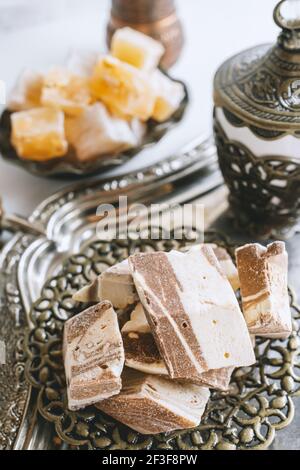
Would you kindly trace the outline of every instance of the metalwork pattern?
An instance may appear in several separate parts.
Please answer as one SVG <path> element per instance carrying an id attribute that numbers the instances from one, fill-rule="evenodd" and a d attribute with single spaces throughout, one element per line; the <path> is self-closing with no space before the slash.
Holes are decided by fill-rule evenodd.
<path id="1" fill-rule="evenodd" d="M 87 162 L 80 162 L 77 160 L 72 147 L 66 156 L 45 162 L 32 161 L 19 158 L 11 142 L 11 121 L 10 117 L 11 113 L 7 110 L 4 111 L 0 119 L 0 155 L 9 162 L 16 164 L 24 168 L 34 174 L 42 176 L 58 176 L 70 175 L 81 176 L 94 175 L 98 173 L 106 171 L 108 168 L 118 166 L 128 161 L 135 155 L 158 142 L 183 119 L 189 100 L 187 89 L 184 83 L 177 80 L 171 79 L 175 82 L 181 83 L 184 87 L 185 91 L 185 96 L 179 108 L 170 119 L 165 122 L 161 123 L 151 120 L 147 123 L 147 131 L 140 146 L 125 152 L 121 154 L 101 156 L 97 159 Z"/>
<path id="2" fill-rule="evenodd" d="M 298 18 L 292 19 L 294 20 L 284 18 L 281 12 L 282 6 L 286 5 L 286 0 L 281 0 L 276 7 L 274 11 L 274 20 L 279 27 L 282 28 L 282 32 L 279 38 L 279 42 L 283 48 L 289 51 L 299 51 L 300 39 L 300 24 Z"/>
<path id="3" fill-rule="evenodd" d="M 299 138 L 300 118 L 300 104 L 299 91 L 300 87 L 299 76 L 299 52 L 287 54 L 278 44 L 274 46 L 266 45 L 258 46 L 242 52 L 225 62 L 216 73 L 214 84 L 215 104 L 220 107 L 226 108 L 240 119 L 248 126 L 269 131 L 276 131 L 283 135 L 293 135 Z"/>
<path id="4" fill-rule="evenodd" d="M 161 232 L 161 239 L 156 241 L 137 241 L 133 240 L 106 242 L 97 241 L 85 248 L 82 253 L 70 258 L 60 273 L 46 284 L 40 298 L 33 307 L 31 317 L 34 327 L 27 335 L 25 345 L 29 359 L 26 366 L 26 377 L 33 387 L 38 389 L 38 410 L 46 420 L 54 423 L 57 434 L 66 443 L 77 448 L 100 449 L 187 449 L 265 449 L 271 445 L 277 431 L 285 427 L 292 421 L 294 414 L 292 396 L 300 395 L 300 377 L 297 372 L 300 365 L 299 350 L 300 310 L 291 292 L 291 303 L 294 319 L 294 331 L 290 339 L 285 341 L 261 339 L 256 340 L 256 350 L 257 362 L 252 368 L 235 370 L 229 393 L 213 393 L 200 426 L 192 430 L 176 432 L 157 436 L 143 436 L 121 425 L 92 407 L 79 412 L 71 412 L 67 409 L 65 383 L 62 356 L 62 336 L 64 321 L 78 312 L 80 307 L 72 301 L 72 295 L 78 288 L 86 284 L 106 267 L 122 260 L 135 251 L 182 249 L 186 246 L 188 240 L 176 241 L 164 240 Z M 209 232 L 204 239 L 208 242 L 215 242 L 228 248 L 233 255 L 234 248 L 225 238 L 213 232 Z"/>
<path id="5" fill-rule="evenodd" d="M 246 221 L 253 224 L 257 224 L 265 231 L 267 236 L 271 234 L 278 235 L 278 230 L 287 230 L 294 225 L 300 215 L 300 164 L 298 160 L 275 156 L 256 157 L 247 147 L 239 142 L 230 140 L 226 135 L 221 125 L 215 116 L 214 121 L 214 132 L 218 150 L 219 162 L 224 179 L 230 190 L 229 199 L 237 218 L 245 225 Z"/>
<path id="6" fill-rule="evenodd" d="M 205 161 L 208 157 L 216 155 L 216 149 L 213 137 L 206 138 L 202 137 L 196 139 L 194 142 L 181 152 L 156 163 L 146 168 L 110 179 L 91 181 L 80 185 L 76 184 L 56 194 L 55 202 L 51 197 L 47 200 L 34 212 L 30 218 L 31 222 L 40 221 L 46 225 L 53 214 L 61 209 L 67 204 L 89 196 L 93 194 L 98 196 L 100 202 L 102 196 L 106 197 L 110 194 L 113 194 L 119 191 L 124 191 L 125 187 L 128 192 L 132 190 L 137 191 L 149 184 L 157 182 L 157 185 L 161 178 L 166 178 L 183 168 L 192 165 L 201 159 Z"/>
<path id="7" fill-rule="evenodd" d="M 28 266 L 26 258 L 26 266 L 18 278 L 18 271 L 19 265 L 28 249 L 32 248 L 31 257 L 36 254 L 36 239 L 32 236 L 17 234 L 9 241 L 5 231 L 0 233 L 0 240 L 6 242 L 0 255 L 0 339 L 10 338 L 7 344 L 7 367 L 0 366 L 0 420 L 3 424 L 0 428 L 0 449 L 23 448 L 24 442 L 34 445 L 29 428 L 32 424 L 31 405 L 28 401 L 30 394 L 30 387 L 24 382 L 22 373 L 14 375 L 15 366 L 18 362 L 18 370 L 24 369 L 25 358 L 21 358 L 20 353 L 16 357 L 17 345 L 22 344 L 22 336 L 26 325 L 29 306 L 32 302 L 32 293 L 24 289 L 28 276 Z M 125 188 L 136 191 L 148 184 L 158 183 L 160 178 L 167 178 L 175 172 L 194 164 L 197 160 L 206 159 L 210 156 L 214 156 L 216 152 L 212 138 L 199 137 L 179 153 L 154 164 L 144 169 L 114 178 L 73 185 L 64 189 L 42 202 L 29 218 L 30 222 L 36 222 L 44 226 L 49 236 L 53 236 L 50 226 L 51 220 L 55 219 L 55 226 L 60 225 L 70 211 L 80 210 L 80 218 L 83 218 L 83 207 L 87 200 L 93 199 L 94 208 L 92 212 L 95 213 L 97 207 L 102 198 L 113 197 Z M 52 250 L 57 247 L 53 244 L 50 252 L 34 261 L 47 265 Z M 44 276 L 39 280 L 40 286 L 44 284 L 48 275 L 48 267 L 42 271 Z M 74 243 L 75 233 L 71 232 L 72 237 L 67 248 L 74 253 Z M 18 401 L 16 397 L 16 390 L 19 390 Z M 43 431 L 42 439 L 48 439 L 44 435 Z M 68 206 L 68 212 L 63 211 Z"/>
<path id="8" fill-rule="evenodd" d="M 25 361 L 24 349 L 23 345 L 26 323 L 22 313 L 23 308 L 19 290 L 16 286 L 16 272 L 18 263 L 22 253 L 31 241 L 30 237 L 19 238 L 15 245 L 13 250 L 9 251 L 1 267 L 0 276 L 0 305 L 1 309 L 0 322 L 0 339 L 5 341 L 6 353 L 6 364 L 0 366 L 0 450 L 11 449 L 19 430 L 24 412 L 28 393 L 30 387 L 26 382 L 24 377 Z"/>
<path id="9" fill-rule="evenodd" d="M 273 140 L 279 139 L 285 136 L 284 132 L 280 132 L 275 130 L 269 130 L 257 127 L 252 125 L 248 125 L 241 119 L 226 109 L 223 108 L 224 115 L 231 125 L 232 125 L 239 128 L 247 127 L 251 130 L 254 135 L 261 139 L 268 140 L 268 141 Z"/>

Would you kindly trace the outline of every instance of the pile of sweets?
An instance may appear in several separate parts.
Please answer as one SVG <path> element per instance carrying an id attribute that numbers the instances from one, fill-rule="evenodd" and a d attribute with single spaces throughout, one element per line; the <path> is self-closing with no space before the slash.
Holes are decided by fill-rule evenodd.
<path id="1" fill-rule="evenodd" d="M 113 155 L 125 150 L 139 146 L 147 130 L 147 121 L 153 119 L 158 122 L 163 122 L 169 119 L 179 107 L 186 94 L 183 85 L 170 79 L 159 70 L 158 66 L 165 49 L 161 44 L 148 36 L 129 28 L 124 28 L 117 31 L 113 38 L 109 55 L 85 54 L 72 54 L 64 67 L 56 67 L 44 74 L 28 70 L 23 72 L 9 99 L 8 108 L 11 112 L 11 142 L 20 158 L 37 161 L 45 161 L 65 157 L 71 149 L 80 163 L 93 160 L 105 155 Z"/>
<path id="2" fill-rule="evenodd" d="M 102 411 L 142 434 L 154 434 L 199 426 L 212 389 L 225 392 L 229 389 L 231 377 L 235 368 L 253 365 L 256 361 L 254 351 L 255 335 L 273 338 L 286 338 L 292 333 L 292 323 L 287 284 L 288 258 L 284 243 L 276 242 L 265 248 L 257 244 L 246 245 L 236 250 L 237 268 L 225 249 L 212 244 L 197 245 L 185 252 L 172 251 L 168 253 L 160 252 L 134 254 L 121 263 L 109 268 L 90 284 L 75 294 L 74 299 L 79 302 L 96 304 L 66 322 L 64 332 L 64 359 L 67 383 L 69 410 L 75 410 L 94 404 Z M 243 311 L 240 307 L 236 293 L 240 287 Z M 130 314 L 124 320 L 124 311 Z"/>

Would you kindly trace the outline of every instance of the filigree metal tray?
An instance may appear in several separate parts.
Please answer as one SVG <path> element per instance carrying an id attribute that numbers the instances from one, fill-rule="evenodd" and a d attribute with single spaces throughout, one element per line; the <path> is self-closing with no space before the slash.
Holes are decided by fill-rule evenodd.
<path id="1" fill-rule="evenodd" d="M 29 358 L 26 365 L 26 377 L 30 384 L 38 390 L 37 401 L 38 412 L 48 421 L 54 423 L 56 432 L 62 441 L 77 448 L 118 450 L 159 449 L 265 449 L 272 443 L 276 430 L 280 430 L 291 422 L 294 412 L 292 394 L 300 392 L 300 377 L 296 377 L 296 371 L 293 366 L 293 359 L 297 354 L 298 342 L 297 338 L 300 327 L 300 312 L 291 293 L 291 304 L 294 316 L 294 333 L 288 341 L 273 341 L 259 338 L 256 342 L 256 363 L 253 367 L 235 370 L 229 393 L 213 392 L 200 426 L 192 430 L 182 431 L 156 436 L 143 436 L 129 429 L 92 407 L 76 412 L 70 412 L 67 407 L 65 377 L 62 356 L 62 335 L 64 322 L 83 308 L 72 300 L 73 293 L 109 266 L 123 260 L 136 251 L 151 251 L 181 249 L 188 243 L 186 238 L 182 241 L 164 240 L 162 229 L 161 240 L 157 241 L 133 240 L 107 242 L 98 240 L 89 244 L 78 254 L 71 257 L 64 265 L 61 271 L 47 282 L 43 289 L 42 294 L 31 310 L 30 319 L 33 326 L 26 336 L 25 349 Z M 228 248 L 232 253 L 232 248 L 226 240 L 216 233 L 208 232 L 205 236 L 206 241 L 220 244 Z"/>
<path id="2" fill-rule="evenodd" d="M 165 122 L 161 123 L 151 120 L 147 124 L 147 131 L 142 142 L 138 147 L 129 150 L 120 154 L 108 155 L 104 155 L 87 162 L 81 162 L 76 159 L 75 150 L 71 148 L 66 156 L 43 162 L 32 161 L 19 158 L 14 148 L 11 143 L 11 125 L 10 112 L 5 110 L 0 119 L 0 153 L 5 160 L 22 167 L 31 173 L 41 176 L 62 176 L 73 175 L 78 177 L 98 174 L 105 171 L 110 168 L 122 165 L 143 150 L 157 143 L 183 119 L 189 100 L 187 88 L 183 82 L 172 79 L 175 82 L 181 83 L 184 87 L 185 92 L 185 96 L 178 110 Z"/>
<path id="3" fill-rule="evenodd" d="M 37 222 L 45 227 L 48 238 L 37 238 L 19 233 L 6 243 L 0 255 L 0 340 L 6 341 L 6 365 L 0 365 L 0 449 L 45 449 L 53 447 L 52 442 L 53 429 L 36 412 L 36 393 L 24 379 L 25 358 L 23 344 L 25 326 L 32 325 L 29 315 L 31 307 L 40 295 L 43 286 L 47 279 L 57 273 L 65 259 L 78 252 L 95 236 L 95 224 L 93 220 L 98 206 L 103 201 L 113 203 L 118 199 L 119 194 L 124 194 L 125 188 L 130 201 L 147 202 L 147 197 L 151 197 L 151 201 L 165 197 L 179 203 L 206 193 L 223 183 L 216 165 L 216 150 L 212 139 L 201 136 L 180 152 L 142 170 L 114 178 L 73 185 L 42 202 L 29 218 L 30 222 Z"/>
<path id="4" fill-rule="evenodd" d="M 128 250 L 149 248 L 153 249 L 177 247 L 177 242 L 150 242 L 141 246 L 132 241 L 114 243 L 108 256 L 108 244 L 96 240 L 94 215 L 97 207 L 103 200 L 114 203 L 120 193 L 128 192 L 130 199 L 146 202 L 149 197 L 154 202 L 182 203 L 196 199 L 221 184 L 220 173 L 215 169 L 216 151 L 211 139 L 199 138 L 180 153 L 141 171 L 106 180 L 72 186 L 47 199 L 35 211 L 29 219 L 45 225 L 48 239 L 17 234 L 4 248 L 0 257 L 0 339 L 6 339 L 7 366 L 0 366 L 0 449 L 43 449 L 64 448 L 70 445 L 103 448 L 173 447 L 194 448 L 267 448 L 274 440 L 275 432 L 291 422 L 294 412 L 292 397 L 299 394 L 299 311 L 292 293 L 291 298 L 295 320 L 293 337 L 288 341 L 258 342 L 256 348 L 262 350 L 258 364 L 253 369 L 236 373 L 232 392 L 228 395 L 213 395 L 202 427 L 188 434 L 180 433 L 154 438 L 144 438 L 104 417 L 82 414 L 77 426 L 74 422 L 76 415 L 72 415 L 68 433 L 67 422 L 58 419 L 64 411 L 61 405 L 63 382 L 58 388 L 55 380 L 63 379 L 58 343 L 47 341 L 49 332 L 54 338 L 66 317 L 76 312 L 78 307 L 69 302 L 71 293 L 76 286 L 88 282 L 89 263 L 93 260 L 92 272 L 99 272 L 103 267 L 99 260 L 111 263 L 128 255 Z M 25 350 L 30 354 L 41 355 L 47 350 L 51 353 L 44 366 L 30 359 L 25 369 Z M 205 241 L 214 240 L 224 245 L 230 245 L 222 236 L 209 232 Z M 29 333 L 24 348 L 24 335 L 27 326 Z M 60 404 L 55 412 L 54 401 L 58 398 Z M 183 182 L 179 181 L 179 174 L 187 176 Z M 76 441 L 65 443 L 72 435 Z M 57 421 L 56 427 L 61 436 L 57 435 L 53 421 Z M 39 349 L 31 349 L 35 342 Z M 55 379 L 52 374 L 56 367 Z"/>

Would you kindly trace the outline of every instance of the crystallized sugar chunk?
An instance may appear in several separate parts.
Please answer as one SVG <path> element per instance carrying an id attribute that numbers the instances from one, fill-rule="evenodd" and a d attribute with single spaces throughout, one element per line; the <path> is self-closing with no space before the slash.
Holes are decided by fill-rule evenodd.
<path id="1" fill-rule="evenodd" d="M 156 121 L 161 122 L 165 121 L 170 118 L 179 107 L 185 96 L 185 91 L 183 85 L 180 83 L 173 81 L 160 71 L 160 70 L 156 70 L 152 75 L 152 85 L 154 89 L 156 97 L 154 108 L 152 116 Z"/>
<path id="2" fill-rule="evenodd" d="M 155 95 L 149 80 L 141 71 L 134 67 L 121 61 L 114 57 L 106 56 L 99 61 L 96 66 L 91 81 L 91 90 L 94 97 L 104 102 L 110 110 L 122 117 L 133 118 L 138 118 L 146 122 L 151 116 L 153 112 L 155 99 Z"/>
<path id="3" fill-rule="evenodd" d="M 111 50 L 112 55 L 119 59 L 145 71 L 151 71 L 157 67 L 163 55 L 165 50 L 161 43 L 144 34 L 129 27 L 125 27 L 116 31 L 112 39 Z"/>
<path id="4" fill-rule="evenodd" d="M 100 57 L 98 53 L 84 50 L 79 51 L 77 50 L 73 50 L 68 54 L 66 61 L 66 67 L 73 75 L 86 77 L 87 78 L 91 76 L 93 72 L 95 66 Z"/>
<path id="5" fill-rule="evenodd" d="M 14 112 L 11 117 L 12 129 L 12 135 L 11 140 L 20 158 L 41 161 L 48 160 L 54 158 L 60 157 L 66 154 L 68 148 L 68 144 L 65 137 L 64 120 L 64 115 L 62 111 L 48 108 L 38 108 L 27 111 Z"/>
<path id="6" fill-rule="evenodd" d="M 53 69 L 45 76 L 41 99 L 43 105 L 60 109 L 64 111 L 67 115 L 76 116 L 82 113 L 91 102 L 91 97 L 88 84 L 88 80 L 82 76 L 72 74 L 68 69 L 58 68 Z"/>
<path id="7" fill-rule="evenodd" d="M 224 273 L 229 281 L 234 291 L 238 290 L 240 286 L 237 267 L 235 265 L 230 255 L 225 248 L 212 243 L 209 243 L 205 246 L 209 246 L 213 249 L 214 253 L 218 260 L 221 268 Z M 185 248 L 185 252 L 192 250 L 198 250 L 201 245 L 193 245 L 195 246 Z"/>
<path id="8" fill-rule="evenodd" d="M 78 118 L 71 118 L 66 121 L 66 133 L 69 141 L 75 149 L 79 160 L 84 161 L 96 158 L 102 155 L 117 153 L 128 149 L 135 146 L 138 140 L 128 122 L 110 114 L 102 103 L 97 103 L 87 108 Z"/>
<path id="9" fill-rule="evenodd" d="M 41 95 L 43 83 L 43 75 L 30 69 L 25 69 L 22 73 L 19 78 L 16 85 L 12 91 L 9 97 L 8 101 L 7 108 L 12 111 L 21 111 L 30 109 L 36 107 L 40 106 Z"/>

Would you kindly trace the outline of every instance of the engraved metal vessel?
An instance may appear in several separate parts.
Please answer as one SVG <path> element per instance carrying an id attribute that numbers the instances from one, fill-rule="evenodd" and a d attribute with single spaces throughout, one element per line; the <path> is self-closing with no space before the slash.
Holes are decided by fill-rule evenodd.
<path id="1" fill-rule="evenodd" d="M 300 20 L 287 20 L 283 15 L 283 8 L 289 3 L 283 0 L 276 7 L 274 13 L 275 22 L 283 29 L 276 44 L 258 46 L 243 52 L 225 62 L 216 73 L 214 85 L 214 131 L 218 149 L 219 161 L 224 178 L 230 190 L 230 202 L 236 218 L 242 226 L 259 235 L 270 236 L 285 236 L 299 219 L 300 211 Z"/>
<path id="2" fill-rule="evenodd" d="M 113 34 L 116 30 L 125 26 L 129 26 L 146 34 L 158 40 L 164 45 L 166 52 L 162 60 L 161 65 L 165 70 L 171 67 L 178 59 L 182 49 L 184 41 L 183 31 L 181 23 L 177 15 L 174 0 L 112 0 L 112 4 L 111 15 L 107 29 L 107 42 L 109 46 Z"/>

